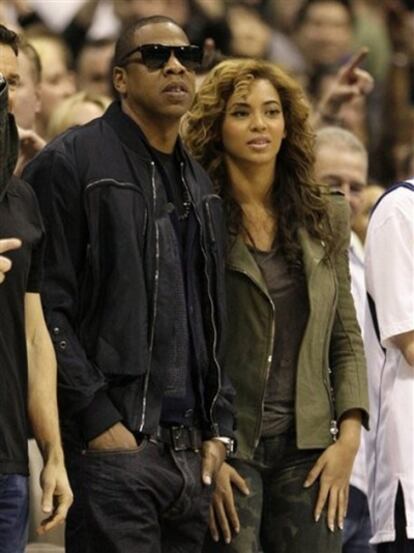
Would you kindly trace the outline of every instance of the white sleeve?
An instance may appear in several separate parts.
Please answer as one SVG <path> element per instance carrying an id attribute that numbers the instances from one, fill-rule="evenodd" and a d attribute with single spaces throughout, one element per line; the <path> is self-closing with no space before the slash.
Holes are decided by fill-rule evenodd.
<path id="1" fill-rule="evenodd" d="M 397 335 L 414 329 L 414 193 L 410 191 L 400 195 L 397 191 L 392 193 L 382 201 L 373 216 L 368 233 L 367 244 L 366 271 L 366 278 L 367 290 L 375 303 L 382 345 L 389 348 L 391 338 Z"/>

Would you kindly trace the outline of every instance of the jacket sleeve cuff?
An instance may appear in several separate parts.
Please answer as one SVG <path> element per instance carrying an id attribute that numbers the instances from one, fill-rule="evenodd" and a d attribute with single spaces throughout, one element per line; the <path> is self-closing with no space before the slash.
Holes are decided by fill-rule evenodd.
<path id="1" fill-rule="evenodd" d="M 122 420 L 122 416 L 116 408 L 104 390 L 100 390 L 94 397 L 92 401 L 82 413 L 82 417 L 81 419 L 83 436 L 86 442 L 88 442 L 101 434 L 116 423 Z"/>
<path id="2" fill-rule="evenodd" d="M 229 410 L 216 407 L 216 418 L 218 419 L 218 423 L 209 428 L 205 428 L 203 432 L 203 439 L 207 440 L 216 437 L 227 437 L 235 440 L 235 421 L 232 412 Z"/>

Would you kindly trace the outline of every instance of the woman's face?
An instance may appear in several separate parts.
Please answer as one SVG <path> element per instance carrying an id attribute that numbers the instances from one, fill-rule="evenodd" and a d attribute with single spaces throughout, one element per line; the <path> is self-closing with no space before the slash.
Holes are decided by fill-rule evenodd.
<path id="1" fill-rule="evenodd" d="M 286 136 L 285 123 L 280 96 L 269 80 L 259 79 L 253 82 L 246 96 L 237 95 L 233 94 L 228 101 L 222 127 L 222 140 L 226 159 L 237 163 L 267 164 L 275 161 L 281 146 L 282 140 Z"/>

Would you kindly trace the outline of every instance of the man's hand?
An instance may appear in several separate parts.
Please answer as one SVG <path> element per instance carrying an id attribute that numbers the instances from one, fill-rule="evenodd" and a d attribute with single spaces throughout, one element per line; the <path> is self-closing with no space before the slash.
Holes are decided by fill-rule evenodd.
<path id="1" fill-rule="evenodd" d="M 202 480 L 204 484 L 208 486 L 211 485 L 220 469 L 223 462 L 226 457 L 226 449 L 224 444 L 217 440 L 209 440 L 204 442 L 203 441 L 202 452 Z"/>
<path id="2" fill-rule="evenodd" d="M 10 238 L 6 239 L 0 239 L 0 283 L 2 283 L 5 279 L 5 273 L 9 271 L 12 266 L 12 262 L 6 257 L 1 255 L 3 253 L 20 248 L 22 244 L 20 240 L 15 238 Z"/>
<path id="3" fill-rule="evenodd" d="M 136 449 L 138 446 L 137 442 L 133 434 L 120 422 L 118 422 L 107 430 L 89 442 L 88 445 L 89 449 L 97 450 Z"/>
<path id="4" fill-rule="evenodd" d="M 216 487 L 213 496 L 212 505 L 210 506 L 209 521 L 209 527 L 212 538 L 215 542 L 219 542 L 219 526 L 226 544 L 230 543 L 232 538 L 232 530 L 237 533 L 240 531 L 240 524 L 234 500 L 233 485 L 244 495 L 249 495 L 250 491 L 245 481 L 234 468 L 224 462 L 216 478 Z"/>
<path id="5" fill-rule="evenodd" d="M 42 511 L 49 516 L 43 520 L 37 529 L 37 533 L 41 535 L 47 532 L 61 524 L 65 521 L 68 511 L 73 501 L 73 495 L 69 483 L 63 460 L 58 461 L 47 461 L 43 469 L 40 478 L 40 484 L 43 492 L 41 501 Z"/>
<path id="6" fill-rule="evenodd" d="M 356 97 L 366 97 L 372 90 L 374 85 L 374 81 L 371 75 L 366 71 L 358 67 L 368 54 L 368 48 L 361 48 L 361 50 L 339 69 L 333 84 L 322 99 L 317 107 L 317 113 L 322 120 L 333 120 L 338 117 L 338 112 L 342 105 L 352 100 Z"/>

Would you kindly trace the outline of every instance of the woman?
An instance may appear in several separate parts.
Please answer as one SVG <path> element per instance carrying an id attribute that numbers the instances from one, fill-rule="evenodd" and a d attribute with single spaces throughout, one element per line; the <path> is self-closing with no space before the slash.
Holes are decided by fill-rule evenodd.
<path id="1" fill-rule="evenodd" d="M 48 140 L 51 140 L 63 132 L 76 125 L 83 125 L 100 116 L 105 112 L 111 102 L 109 98 L 99 94 L 86 91 L 81 91 L 62 100 L 59 104 L 53 111 L 49 120 L 47 131 Z"/>
<path id="2" fill-rule="evenodd" d="M 341 529 L 346 510 L 348 484 L 354 457 L 358 448 L 361 422 L 368 423 L 365 367 L 360 336 L 350 293 L 347 252 L 349 234 L 347 206 L 343 197 L 322 190 L 313 179 L 313 135 L 308 123 L 309 112 L 300 87 L 282 71 L 272 64 L 251 60 L 230 60 L 220 63 L 207 77 L 198 93 L 185 125 L 186 141 L 192 152 L 209 172 L 218 192 L 223 198 L 230 239 L 227 262 L 229 332 L 225 368 L 237 391 L 238 453 L 220 471 L 210 516 L 211 539 L 205 550 L 235 552 L 327 553 L 341 551 Z"/>

